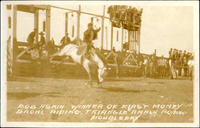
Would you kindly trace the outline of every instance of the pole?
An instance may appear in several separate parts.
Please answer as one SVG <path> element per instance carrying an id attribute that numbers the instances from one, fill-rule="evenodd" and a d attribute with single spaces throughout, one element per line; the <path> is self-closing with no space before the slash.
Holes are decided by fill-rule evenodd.
<path id="1" fill-rule="evenodd" d="M 111 49 L 112 51 L 113 43 L 113 26 L 111 22 Z"/>
<path id="2" fill-rule="evenodd" d="M 16 50 L 17 36 L 16 38 L 17 32 L 17 5 L 13 5 L 13 16 L 12 25 L 10 26 L 13 26 L 12 34 L 13 38 L 11 39 L 12 43 L 11 41 L 12 56 L 14 61 L 13 62 L 15 61 L 16 56 L 15 52 Z"/>
<path id="3" fill-rule="evenodd" d="M 105 29 L 106 35 L 105 33 L 106 37 L 106 50 L 108 50 L 108 36 L 107 33 L 108 34 L 107 30 L 108 32 L 107 28 L 107 26 Z"/>
<path id="4" fill-rule="evenodd" d="M 81 5 L 79 5 L 79 9 L 77 13 L 77 39 L 80 39 L 80 15 L 81 9 Z M 80 44 L 79 43 L 79 45 L 80 45 Z"/>
<path id="5" fill-rule="evenodd" d="M 102 22 L 102 26 L 101 30 L 102 28 L 101 33 L 101 49 L 103 49 L 104 35 L 104 23 L 105 9 L 105 5 L 103 7 L 103 11 Z"/>
<path id="6" fill-rule="evenodd" d="M 67 36 L 68 30 L 68 13 L 66 13 L 65 16 L 65 36 Z"/>
<path id="7" fill-rule="evenodd" d="M 16 35 L 17 25 L 17 5 L 14 5 L 13 8 L 13 39 L 16 39 Z"/>
<path id="8" fill-rule="evenodd" d="M 128 39 L 129 51 L 131 49 L 130 40 L 130 30 L 128 30 Z"/>
<path id="9" fill-rule="evenodd" d="M 137 40 L 138 44 L 137 42 L 138 48 L 138 53 L 140 53 L 140 27 L 138 32 L 137 30 L 138 35 L 137 36 Z"/>
<path id="10" fill-rule="evenodd" d="M 137 54 L 138 49 L 137 51 L 137 42 L 138 44 L 137 40 L 138 32 L 136 31 L 134 31 L 134 49 Z"/>
<path id="11" fill-rule="evenodd" d="M 45 29 L 46 33 L 46 42 L 49 42 L 50 40 L 50 18 L 51 12 L 50 14 L 51 9 L 50 11 L 50 6 L 48 6 L 46 12 L 46 25 Z"/>
<path id="12" fill-rule="evenodd" d="M 34 29 L 36 29 L 37 30 L 36 33 L 35 37 L 36 39 L 36 44 L 38 42 L 38 26 L 39 18 L 39 14 L 37 13 L 39 13 L 38 9 L 36 9 L 34 15 Z"/>
<path id="13" fill-rule="evenodd" d="M 121 45 L 121 52 L 123 48 L 123 43 L 124 31 L 123 26 L 121 32 L 122 30 L 122 32 Z"/>

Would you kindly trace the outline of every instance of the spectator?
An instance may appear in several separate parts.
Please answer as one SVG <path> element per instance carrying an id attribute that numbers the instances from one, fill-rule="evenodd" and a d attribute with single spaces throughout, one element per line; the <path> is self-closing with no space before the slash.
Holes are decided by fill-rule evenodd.
<path id="1" fill-rule="evenodd" d="M 60 44 L 61 42 L 61 47 L 62 47 L 70 43 L 71 41 L 70 36 L 69 38 L 68 33 L 66 33 L 66 35 L 61 39 Z"/>
<path id="2" fill-rule="evenodd" d="M 171 59 L 172 58 L 172 54 L 173 50 L 172 47 L 169 52 L 169 58 Z"/>
<path id="3" fill-rule="evenodd" d="M 39 33 L 40 37 L 39 46 L 42 47 L 44 45 L 46 45 L 46 41 L 44 35 L 44 33 L 42 32 Z"/>
<path id="4" fill-rule="evenodd" d="M 112 50 L 114 52 L 116 52 L 115 47 L 113 47 Z"/>
<path id="5" fill-rule="evenodd" d="M 169 60 L 171 57 L 172 62 L 174 65 L 177 70 L 178 68 L 178 75 L 182 75 L 186 76 L 188 71 L 188 67 L 187 69 L 188 63 L 187 65 L 189 58 L 190 60 L 192 56 L 193 57 L 190 52 L 185 51 L 187 50 L 181 51 L 183 50 L 172 49 L 172 47 L 169 51 Z"/>
<path id="6" fill-rule="evenodd" d="M 39 33 L 40 37 L 40 40 L 37 46 L 37 47 L 39 50 L 40 56 L 41 56 L 43 51 L 44 51 L 45 48 L 46 50 L 46 43 L 44 35 L 44 33 L 42 32 Z"/>
<path id="7" fill-rule="evenodd" d="M 30 47 L 33 47 L 35 39 L 37 33 L 37 29 L 33 29 L 35 30 L 29 34 L 27 40 L 28 44 L 29 42 Z"/>
<path id="8" fill-rule="evenodd" d="M 184 66 L 184 52 L 181 51 L 180 58 L 181 66 Z"/>
<path id="9" fill-rule="evenodd" d="M 176 49 L 173 49 L 172 54 L 172 63 L 175 63 L 176 57 Z"/>

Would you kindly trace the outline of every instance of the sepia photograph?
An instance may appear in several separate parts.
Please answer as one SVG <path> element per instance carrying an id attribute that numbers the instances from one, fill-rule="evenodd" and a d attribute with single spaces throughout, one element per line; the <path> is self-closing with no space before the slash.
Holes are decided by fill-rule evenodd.
<path id="1" fill-rule="evenodd" d="M 172 2 L 156 1 L 147 2 L 137 1 L 98 2 L 64 1 L 3 1 L 1 5 L 1 93 L 2 100 L 1 103 L 1 126 L 57 126 L 94 126 L 92 127 L 102 126 L 106 127 L 111 126 L 115 127 L 124 126 L 170 126 L 175 127 L 182 126 L 187 127 L 191 126 L 195 127 L 199 127 L 199 16 L 199 8 L 198 1 L 170 1 Z"/>

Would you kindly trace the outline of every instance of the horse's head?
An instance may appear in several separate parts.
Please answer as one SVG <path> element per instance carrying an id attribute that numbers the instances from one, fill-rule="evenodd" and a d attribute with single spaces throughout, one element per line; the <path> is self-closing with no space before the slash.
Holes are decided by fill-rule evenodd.
<path id="1" fill-rule="evenodd" d="M 79 38 L 77 38 L 72 41 L 70 42 L 73 44 L 79 45 L 82 44 L 83 41 Z"/>

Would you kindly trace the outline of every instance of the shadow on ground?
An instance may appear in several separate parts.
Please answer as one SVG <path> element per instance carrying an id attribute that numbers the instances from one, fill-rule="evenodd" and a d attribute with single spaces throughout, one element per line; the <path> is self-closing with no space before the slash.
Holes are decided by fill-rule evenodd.
<path id="1" fill-rule="evenodd" d="M 34 93 L 20 92 L 8 92 L 7 95 L 7 99 L 11 100 L 15 100 L 13 99 L 17 100 L 21 100 L 29 98 L 33 98 L 39 96 L 54 97 L 61 97 L 64 95 L 62 93 L 58 92 L 54 92 L 40 93 Z"/>
<path id="2" fill-rule="evenodd" d="M 7 95 L 8 100 L 9 99 L 13 99 L 20 100 L 29 98 L 36 97 L 42 94 L 38 93 L 33 93 L 19 92 L 8 92 Z"/>
<path id="3" fill-rule="evenodd" d="M 106 91 L 115 92 L 125 92 L 136 93 L 149 92 L 158 92 L 155 90 L 139 90 L 127 89 L 129 90 L 119 87 L 111 87 L 107 88 L 106 86 L 106 88 L 104 87 L 100 88 Z"/>

